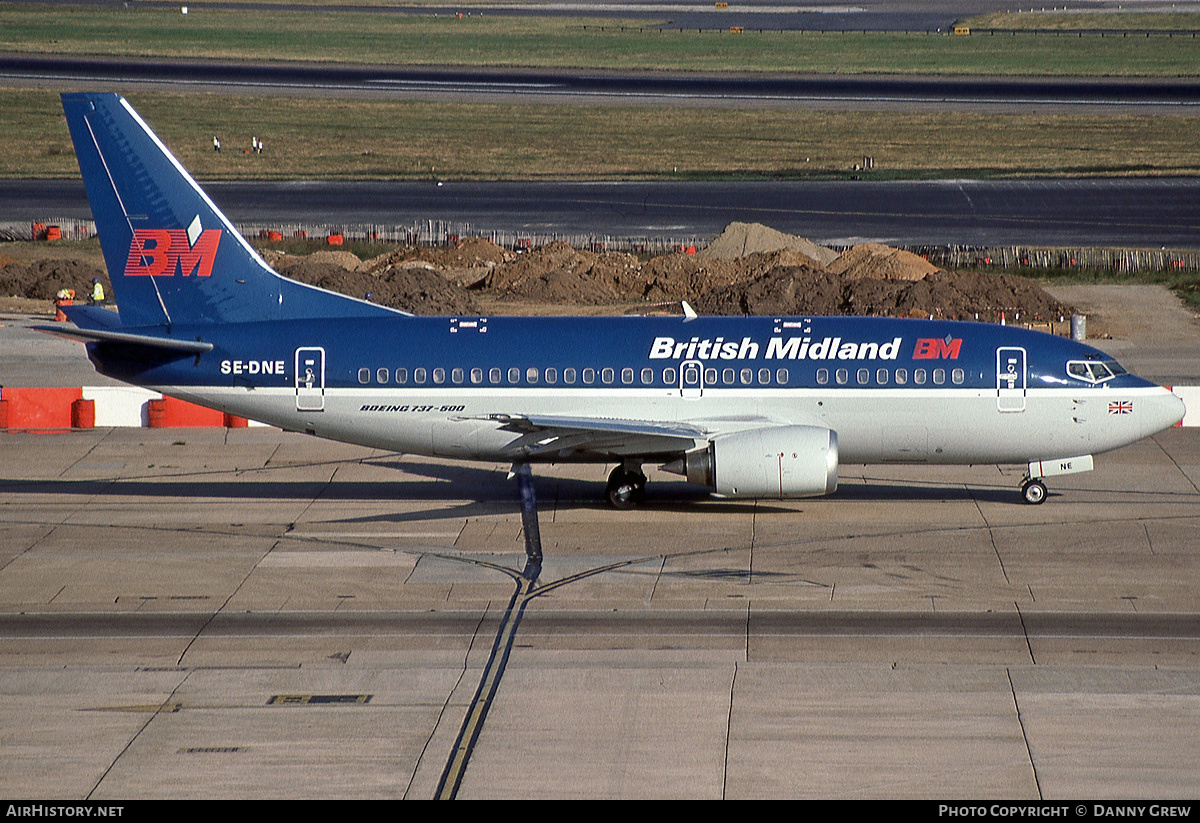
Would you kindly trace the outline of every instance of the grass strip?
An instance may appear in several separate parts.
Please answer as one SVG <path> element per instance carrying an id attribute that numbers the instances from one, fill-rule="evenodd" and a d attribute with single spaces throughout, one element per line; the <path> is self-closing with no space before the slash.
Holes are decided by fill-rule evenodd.
<path id="1" fill-rule="evenodd" d="M 851 175 L 864 156 L 874 157 L 873 178 L 935 178 L 1025 176 L 1191 175 L 1200 173 L 1200 117 L 1093 114 L 1008 114 L 945 112 L 899 112 L 603 106 L 510 105 L 412 101 L 328 100 L 191 93 L 130 93 L 129 100 L 193 174 L 202 179 L 608 179 L 819 178 Z M 42 89 L 0 88 L 0 177 L 76 177 L 78 171 L 57 92 Z M 248 153 L 254 135 L 265 143 L 263 155 Z M 214 134 L 224 141 L 220 155 L 211 149 Z"/>
<path id="2" fill-rule="evenodd" d="M 975 29 L 990 29 L 1053 32 L 1059 31 L 1158 32 L 1187 32 L 1200 31 L 1200 14 L 1179 12 L 1137 12 L 1115 11 L 1081 12 L 1009 11 L 974 16 L 961 20 L 960 24 Z"/>

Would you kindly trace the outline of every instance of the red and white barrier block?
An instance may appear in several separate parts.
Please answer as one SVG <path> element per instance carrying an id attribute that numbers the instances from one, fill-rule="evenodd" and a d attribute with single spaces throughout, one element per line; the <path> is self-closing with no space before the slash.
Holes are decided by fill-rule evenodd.
<path id="1" fill-rule="evenodd" d="M 1174 386 L 1169 388 L 1175 394 L 1183 400 L 1186 408 L 1185 416 L 1179 426 L 1200 426 L 1200 386 Z"/>
<path id="2" fill-rule="evenodd" d="M 35 431 L 56 431 L 77 428 L 108 427 L 216 427 L 239 428 L 260 424 L 141 388 L 104 386 L 75 388 L 0 388 L 0 429 Z"/>

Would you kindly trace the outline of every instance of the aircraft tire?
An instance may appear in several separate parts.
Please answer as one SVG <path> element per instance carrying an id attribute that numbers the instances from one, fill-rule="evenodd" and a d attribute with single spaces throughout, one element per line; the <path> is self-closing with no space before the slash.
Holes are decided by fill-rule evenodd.
<path id="1" fill-rule="evenodd" d="M 639 505 L 644 501 L 646 480 L 645 475 L 639 471 L 627 471 L 621 466 L 617 466 L 610 475 L 605 493 L 612 507 L 619 509 L 631 509 Z"/>
<path id="2" fill-rule="evenodd" d="M 1025 502 L 1032 505 L 1038 505 L 1044 502 L 1048 494 L 1047 487 L 1039 480 L 1031 479 L 1023 483 L 1021 489 L 1021 493 Z"/>

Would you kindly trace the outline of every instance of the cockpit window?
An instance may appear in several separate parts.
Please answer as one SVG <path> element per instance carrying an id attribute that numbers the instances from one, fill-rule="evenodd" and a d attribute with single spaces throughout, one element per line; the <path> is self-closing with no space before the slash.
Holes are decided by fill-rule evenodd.
<path id="1" fill-rule="evenodd" d="M 1095 385 L 1110 380 L 1118 375 L 1126 373 L 1124 368 L 1114 361 L 1068 361 L 1067 366 L 1067 372 L 1069 376 Z"/>

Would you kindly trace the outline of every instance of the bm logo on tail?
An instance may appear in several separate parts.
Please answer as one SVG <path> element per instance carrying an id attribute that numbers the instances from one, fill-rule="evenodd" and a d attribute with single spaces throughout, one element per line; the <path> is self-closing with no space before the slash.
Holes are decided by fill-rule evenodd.
<path id="1" fill-rule="evenodd" d="M 187 229 L 136 229 L 133 234 L 124 274 L 128 276 L 189 276 L 210 277 L 221 235 L 221 229 L 201 230 L 198 216 Z"/>

